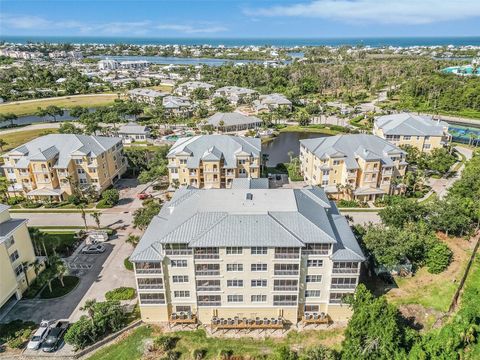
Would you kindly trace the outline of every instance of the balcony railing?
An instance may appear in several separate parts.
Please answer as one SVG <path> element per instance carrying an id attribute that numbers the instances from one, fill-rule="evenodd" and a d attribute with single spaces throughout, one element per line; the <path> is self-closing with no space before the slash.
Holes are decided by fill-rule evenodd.
<path id="1" fill-rule="evenodd" d="M 139 284 L 138 287 L 139 290 L 153 290 L 151 289 L 158 290 L 162 290 L 164 289 L 163 284 Z"/>
<path id="2" fill-rule="evenodd" d="M 320 249 L 316 250 L 302 250 L 302 253 L 305 255 L 327 255 L 329 254 L 329 250 L 327 249 Z"/>
<path id="3" fill-rule="evenodd" d="M 299 257 L 299 253 L 275 253 L 275 259 L 298 259 Z"/>
<path id="4" fill-rule="evenodd" d="M 291 276 L 298 276 L 299 274 L 299 270 L 274 270 L 274 275 Z"/>
<path id="5" fill-rule="evenodd" d="M 162 274 L 162 272 L 161 268 L 153 268 L 149 269 L 137 268 L 136 270 L 136 274 Z"/>
<path id="6" fill-rule="evenodd" d="M 192 249 L 165 249 L 165 254 L 170 256 L 181 255 L 179 256 L 187 255 L 191 255 L 192 253 Z"/>
<path id="7" fill-rule="evenodd" d="M 329 302 L 331 304 L 340 304 L 344 302 L 342 299 L 330 299 Z"/>
<path id="8" fill-rule="evenodd" d="M 332 273 L 336 273 L 351 274 L 355 274 L 359 272 L 358 268 L 333 268 L 332 271 Z"/>
<path id="9" fill-rule="evenodd" d="M 214 306 L 219 307 L 221 306 L 221 302 L 207 302 L 199 301 L 198 304 L 198 306 Z"/>
<path id="10" fill-rule="evenodd" d="M 298 287 L 296 286 L 274 286 L 274 291 L 298 291 Z"/>
<path id="11" fill-rule="evenodd" d="M 219 276 L 220 274 L 220 270 L 198 270 L 195 272 L 196 276 Z"/>
<path id="12" fill-rule="evenodd" d="M 331 289 L 355 289 L 357 285 L 355 284 L 331 284 Z"/>
<path id="13" fill-rule="evenodd" d="M 279 300 L 281 301 L 274 301 L 273 304 L 275 306 L 296 306 L 297 304 L 297 302 L 295 301 L 283 301 Z"/>
<path id="14" fill-rule="evenodd" d="M 219 286 L 199 286 L 198 288 L 197 286 L 197 291 L 201 292 L 216 291 L 221 291 L 221 287 Z"/>
<path id="15" fill-rule="evenodd" d="M 165 304 L 165 300 L 159 299 L 141 299 L 140 302 L 142 304 Z"/>
<path id="16" fill-rule="evenodd" d="M 219 254 L 195 254 L 195 259 L 218 259 L 220 258 Z"/>

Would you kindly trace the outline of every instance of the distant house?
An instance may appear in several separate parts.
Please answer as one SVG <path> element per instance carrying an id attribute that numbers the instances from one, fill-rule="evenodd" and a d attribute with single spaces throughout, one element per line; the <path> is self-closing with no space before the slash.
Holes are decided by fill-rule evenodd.
<path id="1" fill-rule="evenodd" d="M 233 105 L 237 105 L 248 102 L 248 101 L 252 101 L 258 98 L 258 92 L 251 89 L 234 86 L 228 86 L 217 89 L 212 97 L 224 97 Z"/>
<path id="2" fill-rule="evenodd" d="M 142 60 L 138 60 L 136 61 L 124 61 L 120 62 L 120 67 L 124 68 L 125 69 L 141 69 L 146 68 L 149 66 L 149 62 Z"/>
<path id="3" fill-rule="evenodd" d="M 110 59 L 105 59 L 107 60 L 100 60 L 98 63 L 98 69 L 101 70 L 115 70 L 119 68 L 120 67 L 120 63 L 118 61 Z"/>
<path id="4" fill-rule="evenodd" d="M 140 141 L 144 142 L 149 138 L 150 134 L 150 130 L 148 127 L 134 123 L 129 123 L 125 125 L 120 128 L 117 135 L 121 138 L 124 143 L 128 144 L 136 141 Z"/>
<path id="5" fill-rule="evenodd" d="M 191 95 L 195 90 L 200 88 L 205 90 L 209 92 L 214 88 L 214 85 L 205 82 L 195 81 L 191 81 L 178 85 L 176 89 L 175 88 L 175 93 L 181 96 L 191 96 Z"/>
<path id="6" fill-rule="evenodd" d="M 169 95 L 163 98 L 163 105 L 167 114 L 171 116 L 189 116 L 192 111 L 192 105 L 189 99 L 184 97 L 174 96 Z"/>
<path id="7" fill-rule="evenodd" d="M 168 93 L 164 92 L 160 92 L 155 90 L 150 89 L 136 88 L 138 89 L 133 89 L 128 91 L 127 94 L 130 100 L 142 102 L 147 103 L 153 105 L 156 101 L 156 99 L 161 98 L 168 96 Z"/>
<path id="8" fill-rule="evenodd" d="M 422 116 L 409 113 L 396 114 L 378 117 L 374 123 L 373 133 L 397 146 L 404 145 L 410 145 L 423 152 L 430 152 L 434 149 L 439 148 L 447 144 L 451 137 L 448 131 L 448 123 L 438 120 L 434 120 L 429 116 Z"/>
<path id="9" fill-rule="evenodd" d="M 222 130 L 228 132 L 233 131 L 237 131 L 257 128 L 261 126 L 263 122 L 262 120 L 254 116 L 248 116 L 238 113 L 233 112 L 229 113 L 220 113 L 220 112 L 213 115 L 207 120 L 208 124 L 216 128 L 222 128 Z"/>
<path id="10" fill-rule="evenodd" d="M 283 95 L 276 93 L 265 95 L 260 95 L 258 100 L 253 100 L 253 106 L 256 112 L 256 113 L 267 112 L 273 111 L 273 110 L 281 108 L 291 111 L 292 107 L 292 102 Z"/>

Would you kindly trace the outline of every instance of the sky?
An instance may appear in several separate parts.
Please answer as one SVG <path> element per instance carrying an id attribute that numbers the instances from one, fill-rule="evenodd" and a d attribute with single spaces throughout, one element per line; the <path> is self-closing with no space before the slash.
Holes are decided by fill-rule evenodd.
<path id="1" fill-rule="evenodd" d="M 344 37 L 393 37 L 416 36 L 480 36 L 480 0 L 250 0 L 42 0 L 0 0 L 0 39 L 2 35 L 73 36 L 157 37 L 240 38 L 321 38 Z"/>

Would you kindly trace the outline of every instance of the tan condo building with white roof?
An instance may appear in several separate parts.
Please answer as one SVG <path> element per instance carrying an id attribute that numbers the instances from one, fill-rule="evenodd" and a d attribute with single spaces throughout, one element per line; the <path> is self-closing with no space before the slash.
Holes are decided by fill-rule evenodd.
<path id="1" fill-rule="evenodd" d="M 406 152 L 378 136 L 362 134 L 353 134 L 300 140 L 300 152 L 301 170 L 306 182 L 311 185 L 318 185 L 325 189 L 326 193 L 337 199 L 355 199 L 361 201 L 371 201 L 384 195 L 399 193 L 403 189 L 395 184 L 395 180 L 404 176 L 407 164 L 405 160 Z"/>
<path id="2" fill-rule="evenodd" d="M 168 160 L 169 180 L 171 184 L 187 185 L 199 188 L 220 188 L 231 187 L 234 178 L 256 178 L 260 177 L 261 144 L 260 139 L 225 135 L 204 135 L 178 139 L 167 155 Z"/>

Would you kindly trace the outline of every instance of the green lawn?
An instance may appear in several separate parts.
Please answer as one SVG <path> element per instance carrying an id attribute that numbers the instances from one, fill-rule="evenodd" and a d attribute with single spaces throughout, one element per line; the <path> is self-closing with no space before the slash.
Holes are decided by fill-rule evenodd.
<path id="1" fill-rule="evenodd" d="M 306 126 L 290 125 L 288 126 L 283 128 L 278 131 L 283 132 L 297 132 L 316 133 L 328 135 L 336 135 L 341 133 L 340 131 L 334 130 L 326 127 L 310 126 Z"/>
<path id="2" fill-rule="evenodd" d="M 19 146 L 38 137 L 49 134 L 53 133 L 57 133 L 59 131 L 56 129 L 36 129 L 34 130 L 29 130 L 19 131 L 11 133 L 3 134 L 0 131 L 0 137 L 7 143 L 0 152 L 6 152 Z"/>
<path id="3" fill-rule="evenodd" d="M 37 238 L 33 237 L 32 240 L 35 248 L 36 248 L 44 255 L 44 250 L 43 243 L 49 256 L 55 252 L 61 256 L 68 256 L 75 248 L 76 244 L 79 240 L 75 238 L 76 230 L 41 230 L 40 236 Z"/>
<path id="4" fill-rule="evenodd" d="M 19 116 L 35 114 L 39 106 L 42 108 L 52 105 L 67 109 L 75 106 L 90 107 L 96 107 L 107 106 L 111 104 L 118 98 L 117 94 L 108 94 L 106 95 L 100 94 L 92 95 L 75 95 L 62 97 L 41 99 L 39 100 L 28 100 L 2 104 L 0 104 L 0 114 L 7 113 L 13 113 Z"/>
<path id="5" fill-rule="evenodd" d="M 133 360 L 140 359 L 144 351 L 143 345 L 145 340 L 151 336 L 152 328 L 148 326 L 141 326 L 133 331 L 131 334 L 121 341 L 115 344 L 106 347 L 100 350 L 87 359 L 90 360 Z"/>
<path id="6" fill-rule="evenodd" d="M 58 278 L 54 279 L 51 284 L 52 288 L 52 293 L 48 286 L 44 288 L 40 294 L 40 299 L 51 299 L 60 297 L 65 295 L 69 293 L 74 289 L 75 289 L 78 284 L 80 280 L 77 276 L 66 276 L 63 278 L 64 286 L 63 286 Z"/>

